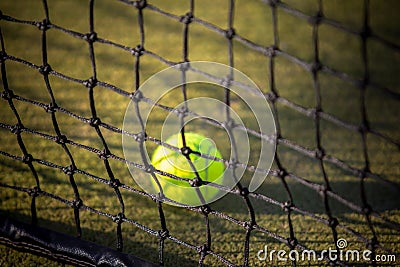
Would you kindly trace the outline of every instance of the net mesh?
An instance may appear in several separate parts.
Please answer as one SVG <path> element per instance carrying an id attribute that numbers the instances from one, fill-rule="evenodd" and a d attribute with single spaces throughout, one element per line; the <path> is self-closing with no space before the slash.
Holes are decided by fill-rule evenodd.
<path id="1" fill-rule="evenodd" d="M 94 222 L 99 216 L 110 222 L 117 235 L 109 245 L 130 253 L 124 244 L 132 233 L 143 232 L 158 248 L 148 255 L 140 255 L 148 260 L 168 265 L 172 243 L 183 249 L 200 265 L 262 265 L 255 255 L 266 243 L 299 251 L 318 247 L 309 240 L 315 239 L 339 250 L 337 240 L 344 236 L 371 250 L 373 254 L 382 253 L 395 254 L 400 228 L 393 204 L 376 204 L 371 186 L 384 186 L 378 194 L 389 192 L 388 203 L 394 200 L 398 191 L 399 157 L 398 113 L 393 108 L 400 98 L 398 83 L 382 81 L 375 66 L 378 59 L 394 54 L 394 70 L 398 69 L 399 46 L 396 37 L 387 37 L 372 29 L 370 11 L 373 4 L 366 0 L 357 2 L 358 28 L 329 17 L 329 11 L 321 0 L 313 2 L 312 12 L 279 0 L 266 0 L 256 3 L 259 10 L 269 19 L 253 26 L 254 33 L 242 32 L 235 22 L 258 15 L 257 10 L 247 11 L 244 3 L 228 0 L 219 11 L 226 25 L 207 20 L 196 13 L 204 4 L 206 9 L 218 8 L 218 4 L 191 0 L 182 4 L 183 14 L 178 14 L 166 4 L 147 1 L 110 1 L 105 5 L 121 5 L 136 20 L 124 38 L 114 42 L 111 34 L 97 32 L 103 23 L 118 34 L 118 29 L 110 27 L 119 17 L 107 18 L 107 13 L 95 18 L 96 6 L 101 4 L 94 0 L 88 1 L 88 16 L 83 15 L 74 29 L 53 22 L 51 1 L 43 0 L 42 5 L 43 18 L 31 20 L 8 14 L 6 8 L 1 15 L 1 52 L 0 57 L 2 81 L 1 161 L 5 171 L 0 175 L 3 201 L 30 202 L 30 214 L 9 207 L 3 209 L 30 217 L 33 224 L 44 221 L 41 211 L 46 204 L 53 208 L 72 210 L 76 235 L 86 237 L 82 226 L 97 229 Z M 127 134 L 143 148 L 146 144 L 165 145 L 158 136 L 152 136 L 138 113 L 139 131 L 135 133 L 124 132 L 120 123 L 114 124 L 108 113 L 133 100 L 136 106 L 155 104 L 140 93 L 139 87 L 147 75 L 143 70 L 152 62 L 157 62 L 158 69 L 184 62 L 190 63 L 192 49 L 198 49 L 199 45 L 205 46 L 210 55 L 223 54 L 228 65 L 246 71 L 246 61 L 251 62 L 255 57 L 264 96 L 269 102 L 276 121 L 277 132 L 276 136 L 277 148 L 273 166 L 267 175 L 276 182 L 268 186 L 278 193 L 260 191 L 250 192 L 241 182 L 226 196 L 235 202 L 232 212 L 217 205 L 185 208 L 185 216 L 203 219 L 200 237 L 188 230 L 182 235 L 166 213 L 177 213 L 156 196 L 144 192 L 125 177 L 119 177 L 121 166 L 128 163 L 138 169 L 139 176 L 157 172 L 143 156 L 141 162 L 128 162 L 120 153 L 114 142 Z M 12 41 L 17 28 L 37 27 L 40 34 L 40 44 L 20 53 L 6 44 Z M 292 20 L 310 30 L 306 52 L 297 54 L 288 34 L 279 30 L 286 22 Z M 130 69 L 126 78 L 134 85 L 130 91 L 122 81 L 100 79 L 106 77 L 103 65 L 113 63 L 113 53 L 127 59 L 122 68 Z M 302 94 L 286 97 L 285 83 L 297 71 L 310 85 L 304 95 L 313 95 L 313 100 L 302 99 Z M 170 23 L 179 27 L 181 44 L 169 43 L 168 32 L 165 36 L 165 51 L 158 53 L 150 36 L 160 34 Z M 59 36 L 71 39 L 71 50 L 76 46 L 85 47 L 86 51 L 54 57 L 65 43 L 52 46 Z M 113 199 L 114 208 L 107 208 L 85 196 L 91 189 Z M 354 66 L 335 67 L 335 58 L 347 57 L 347 49 L 358 56 Z M 54 175 L 66 178 L 72 194 L 65 193 L 67 187 L 50 187 L 49 182 Z M 157 211 L 146 222 L 137 204 L 144 199 L 153 200 L 144 207 Z M 329 41 L 345 33 L 345 45 L 332 52 L 326 48 Z M 25 82 L 26 90 L 19 90 L 16 80 L 21 70 L 34 73 Z M 86 57 L 89 68 L 82 70 L 64 57 Z M 162 112 L 182 114 L 190 111 L 188 106 L 184 112 L 160 103 L 156 108 Z M 213 51 L 209 35 L 225 45 L 225 51 Z M 222 100 L 229 106 L 235 104 L 235 96 L 226 89 Z M 254 139 L 269 138 L 251 127 L 244 128 Z M 334 115 L 337 110 L 349 108 L 360 117 Z M 275 225 L 271 218 L 257 215 L 271 211 L 281 215 Z M 267 26 L 271 37 L 267 45 L 259 37 Z M 191 90 L 184 83 L 179 94 L 186 101 Z M 348 183 L 339 187 L 334 180 L 342 176 L 350 177 Z M 227 111 L 224 124 L 229 131 L 235 128 Z M 191 42 L 201 30 L 204 35 L 202 44 Z M 162 18 L 154 28 L 145 26 L 156 16 Z M 221 237 L 231 235 L 230 228 L 240 234 L 228 242 Z M 347 266 L 345 261 L 328 259 L 325 255 L 325 261 Z M 298 198 L 299 194 L 316 194 L 318 198 Z M 314 225 L 322 225 L 325 230 L 320 233 L 313 232 Z M 338 34 L 327 38 L 326 27 Z M 378 109 L 383 113 L 379 120 L 373 111 Z M 346 92 L 335 90 L 329 91 L 331 87 L 342 87 Z M 247 172 L 255 172 L 255 167 L 248 164 Z M 352 49 L 353 38 L 357 40 L 357 50 Z M 318 201 L 316 209 L 306 203 Z M 349 213 L 335 212 L 339 206 Z M 38 153 L 40 149 L 51 150 L 44 154 Z M 37 116 L 36 120 L 28 115 L 29 111 Z M 88 31 L 76 31 L 81 25 Z M 175 51 L 168 57 L 169 46 Z M 55 182 L 65 183 L 65 178 L 60 178 Z M 79 96 L 72 101 L 68 94 Z M 281 66 L 294 69 L 293 74 Z M 92 158 L 96 167 L 89 165 Z M 231 169 L 236 165 L 226 163 Z M 378 158 L 375 153 L 386 155 Z M 297 80 L 299 88 L 303 80 Z M 302 264 L 292 260 L 293 265 Z M 233 142 L 232 151 L 237 151 Z M 125 42 L 138 44 L 130 46 Z"/>

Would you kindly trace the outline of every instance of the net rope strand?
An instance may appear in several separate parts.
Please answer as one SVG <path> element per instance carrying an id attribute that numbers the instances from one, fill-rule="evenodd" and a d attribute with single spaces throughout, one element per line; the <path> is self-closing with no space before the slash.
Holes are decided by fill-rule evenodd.
<path id="1" fill-rule="evenodd" d="M 368 242 L 367 246 L 372 252 L 372 257 L 375 257 L 376 251 L 376 247 L 378 240 L 375 229 L 371 220 L 370 213 L 371 209 L 366 197 L 365 180 L 365 176 L 364 172 L 369 170 L 370 168 L 369 158 L 367 144 L 367 135 L 366 130 L 369 126 L 366 109 L 365 96 L 367 88 L 369 84 L 369 65 L 367 53 L 367 38 L 369 34 L 370 30 L 369 23 L 369 0 L 364 0 L 363 5 L 363 27 L 361 35 L 362 44 L 361 48 L 362 58 L 364 68 L 364 72 L 363 81 L 361 85 L 360 96 L 360 106 L 362 118 L 361 117 L 362 123 L 360 129 L 360 133 L 362 141 L 363 154 L 364 160 L 364 168 L 360 175 L 360 184 L 361 194 L 360 194 L 363 207 L 363 212 L 369 228 L 372 234 L 372 238 Z M 376 266 L 375 261 L 372 266 Z"/>
<path id="2" fill-rule="evenodd" d="M 139 107 L 139 103 L 143 96 L 143 95 L 139 89 L 140 85 L 140 58 L 143 54 L 142 52 L 145 45 L 145 41 L 144 18 L 143 10 L 147 4 L 146 0 L 141 0 L 134 3 L 137 10 L 138 16 L 138 27 L 140 42 L 136 47 L 133 54 L 135 57 L 135 63 L 134 67 L 135 77 L 135 90 L 132 95 L 134 100 L 136 116 L 140 124 L 141 130 L 139 138 L 139 142 L 141 158 L 144 163 L 146 172 L 148 172 L 156 183 L 160 192 L 158 197 L 154 199 L 157 205 L 161 229 L 157 232 L 157 236 L 159 239 L 158 260 L 160 265 L 164 265 L 164 248 L 165 240 L 169 235 L 167 224 L 164 213 L 161 199 L 163 198 L 163 190 L 156 176 L 152 167 L 148 162 L 147 158 L 145 154 L 145 142 L 147 139 L 147 135 L 144 123 L 140 113 Z"/>
<path id="3" fill-rule="evenodd" d="M 37 217 L 36 198 L 40 191 L 40 184 L 38 174 L 35 168 L 32 163 L 33 159 L 32 155 L 28 153 L 25 144 L 21 135 L 21 128 L 24 128 L 21 118 L 14 104 L 13 99 L 13 91 L 9 88 L 8 84 L 6 71 L 5 60 L 6 54 L 5 45 L 2 32 L 0 27 L 1 56 L 1 70 L 4 90 L 2 96 L 6 100 L 16 119 L 17 123 L 11 130 L 16 136 L 17 142 L 22 153 L 23 153 L 23 157 L 21 159 L 23 163 L 27 164 L 32 174 L 35 181 L 36 186 L 28 190 L 28 193 L 31 198 L 31 220 L 33 225 L 37 225 Z"/>
<path id="4" fill-rule="evenodd" d="M 277 152 L 279 143 L 277 141 L 277 145 L 275 149 L 275 153 L 274 162 L 277 167 L 277 176 L 282 184 L 286 192 L 287 197 L 287 201 L 283 203 L 282 207 L 283 211 L 287 213 L 287 221 L 289 228 L 289 237 L 286 238 L 286 243 L 291 251 L 292 250 L 299 246 L 293 229 L 292 219 L 291 215 L 292 209 L 295 205 L 293 199 L 292 194 L 289 188 L 286 180 L 287 172 L 284 168 L 281 163 L 280 158 Z M 270 68 L 269 76 L 270 88 L 271 92 L 270 96 L 278 96 L 278 93 L 276 89 L 274 73 L 275 61 L 275 53 L 271 53 L 269 56 L 269 70 Z M 278 22 L 276 9 L 274 4 L 271 5 L 272 24 L 274 35 L 274 42 L 273 47 L 275 52 L 275 48 L 279 47 L 278 26 Z M 274 117 L 276 124 L 276 135 L 278 141 L 281 137 L 281 129 L 279 121 L 278 112 L 277 106 L 274 98 L 269 98 L 270 102 L 272 102 L 271 106 Z M 292 266 L 296 266 L 296 261 L 292 261 Z"/>
<path id="5" fill-rule="evenodd" d="M 237 176 L 237 170 L 239 158 L 238 150 L 236 141 L 233 131 L 236 124 L 231 116 L 230 107 L 231 92 L 230 89 L 231 82 L 235 79 L 233 72 L 234 66 L 234 49 L 233 38 L 235 34 L 234 24 L 235 0 L 229 0 L 228 16 L 227 23 L 227 29 L 225 33 L 225 37 L 227 41 L 228 51 L 228 63 L 231 68 L 230 72 L 226 78 L 226 88 L 224 88 L 225 94 L 225 114 L 226 120 L 224 125 L 231 142 L 232 159 L 228 166 L 232 168 L 232 173 L 233 177 L 237 182 L 236 186 L 246 206 L 250 220 L 245 222 L 245 233 L 244 248 L 243 255 L 244 253 L 243 266 L 248 266 L 250 247 L 250 236 L 256 222 L 254 209 L 248 196 L 249 192 L 247 188 L 243 187 Z"/>
<path id="6" fill-rule="evenodd" d="M 326 172 L 324 163 L 322 159 L 324 155 L 325 151 L 321 143 L 321 135 L 320 118 L 319 113 L 322 111 L 321 94 L 319 78 L 320 65 L 319 54 L 318 36 L 319 32 L 319 26 L 320 22 L 319 18 L 323 16 L 323 5 L 322 0 L 318 0 L 318 11 L 316 17 L 315 23 L 313 25 L 313 34 L 312 32 L 314 59 L 314 66 L 312 70 L 312 75 L 313 85 L 315 93 L 315 118 L 314 122 L 315 126 L 315 140 L 317 149 L 316 151 L 316 155 L 318 159 L 319 167 L 323 177 L 324 181 L 324 186 L 321 186 L 321 190 L 320 192 L 323 200 L 325 211 L 329 221 L 329 225 L 331 229 L 333 238 L 333 242 L 336 249 L 339 250 L 337 243 L 338 238 L 338 234 L 336 229 L 338 222 L 337 218 L 332 215 L 331 208 L 327 192 L 332 190 L 330 184 L 328 176 Z"/>
<path id="7" fill-rule="evenodd" d="M 39 72 L 43 75 L 44 83 L 45 81 L 46 88 L 52 102 L 47 107 L 46 111 L 50 114 L 54 131 L 57 135 L 57 139 L 56 142 L 61 145 L 65 153 L 67 154 L 71 164 L 68 168 L 65 169 L 65 173 L 69 176 L 69 180 L 74 193 L 74 212 L 76 229 L 78 237 L 81 237 L 82 233 L 80 222 L 80 215 L 79 208 L 82 201 L 80 197 L 79 191 L 74 178 L 74 172 L 76 169 L 76 165 L 72 155 L 67 146 L 65 142 L 67 138 L 62 133 L 59 126 L 54 108 L 58 107 L 54 95 L 49 78 L 49 72 L 51 71 L 51 67 L 48 62 L 47 49 L 47 36 L 48 24 L 50 20 L 48 9 L 47 1 L 43 1 L 43 5 L 45 16 L 46 17 L 39 26 L 39 29 L 42 30 L 42 66 L 40 66 Z"/>
<path id="8" fill-rule="evenodd" d="M 117 224 L 116 234 L 117 232 L 117 250 L 122 251 L 123 247 L 123 242 L 121 225 L 125 216 L 125 205 L 121 194 L 119 188 L 120 181 L 115 178 L 108 159 L 111 152 L 99 126 L 101 122 L 100 118 L 97 115 L 96 107 L 94 97 L 94 90 L 97 85 L 97 73 L 95 57 L 94 44 L 97 38 L 97 34 L 94 28 L 94 0 L 89 0 L 89 32 L 84 37 L 88 44 L 89 50 L 89 54 L 91 65 L 92 71 L 92 75 L 84 84 L 88 89 L 89 104 L 92 117 L 89 124 L 94 128 L 97 134 L 103 145 L 103 149 L 99 156 L 103 162 L 106 171 L 110 180 L 109 186 L 113 188 L 118 200 L 120 207 L 120 213 L 112 219 Z"/>
<path id="9" fill-rule="evenodd" d="M 198 252 L 199 256 L 198 264 L 202 265 L 207 255 L 211 255 L 228 266 L 237 266 L 228 259 L 212 250 L 209 214 L 243 227 L 246 232 L 244 240 L 243 265 L 249 265 L 249 244 L 252 231 L 259 231 L 289 246 L 289 248 L 308 249 L 297 241 L 293 228 L 292 211 L 301 214 L 330 227 L 335 245 L 337 240 L 337 228 L 344 230 L 363 242 L 375 253 L 377 248 L 392 253 L 390 249 L 379 243 L 371 217 L 377 218 L 393 229 L 400 231 L 400 226 L 376 211 L 369 205 L 366 194 L 365 178 L 372 177 L 399 189 L 397 185 L 370 170 L 366 136 L 373 135 L 400 149 L 400 142 L 377 130 L 370 127 L 365 102 L 365 92 L 367 87 L 376 89 L 396 100 L 400 100 L 400 94 L 386 87 L 369 80 L 367 45 L 369 39 L 373 39 L 394 50 L 400 51 L 400 46 L 371 31 L 369 24 L 369 0 L 364 0 L 363 20 L 363 30 L 359 32 L 324 16 L 321 0 L 319 0 L 319 12 L 314 16 L 308 15 L 278 0 L 261 0 L 271 7 L 274 44 L 270 47 L 265 47 L 243 37 L 234 31 L 234 0 L 229 0 L 228 19 L 228 26 L 226 30 L 194 16 L 194 1 L 190 0 L 190 10 L 186 15 L 180 16 L 165 11 L 142 0 L 137 1 L 117 0 L 137 8 L 140 44 L 133 48 L 97 36 L 94 27 L 94 0 L 89 0 L 89 33 L 80 33 L 51 23 L 46 0 L 43 0 L 44 20 L 40 21 L 21 20 L 1 13 L 1 19 L 7 22 L 37 26 L 42 34 L 42 65 L 38 66 L 33 63 L 6 53 L 4 37 L 0 27 L 1 54 L 1 71 L 3 86 L 2 98 L 7 102 L 17 121 L 16 125 L 0 123 L 0 127 L 14 133 L 23 156 L 14 155 L 4 151 L 0 151 L 1 156 L 26 163 L 35 181 L 35 187 L 19 187 L 0 183 L 0 187 L 28 193 L 31 198 L 31 212 L 33 225 L 37 222 L 36 198 L 40 196 L 51 198 L 71 207 L 74 211 L 77 235 L 81 236 L 80 221 L 80 210 L 85 210 L 109 218 L 116 223 L 117 249 L 121 251 L 123 247 L 122 223 L 128 223 L 159 238 L 159 264 L 164 265 L 164 240 L 167 239 Z M 265 94 L 271 105 L 277 126 L 277 143 L 318 161 L 325 185 L 318 184 L 286 171 L 277 154 L 275 158 L 276 170 L 271 170 L 269 174 L 279 178 L 287 193 L 288 201 L 280 202 L 258 193 L 249 192 L 239 183 L 236 188 L 228 192 L 242 197 L 248 209 L 250 220 L 242 221 L 205 206 L 188 209 L 203 215 L 206 227 L 206 244 L 190 244 L 171 235 L 168 230 L 162 206 L 163 197 L 151 195 L 122 183 L 115 177 L 108 160 L 115 160 L 128 163 L 143 171 L 151 174 L 155 179 L 155 172 L 176 179 L 181 178 L 154 170 L 142 155 L 144 165 L 128 161 L 111 153 L 101 129 L 136 137 L 141 146 L 148 141 L 170 147 L 162 141 L 147 135 L 140 113 L 137 113 L 142 129 L 140 133 L 128 133 L 119 128 L 101 121 L 97 116 L 94 94 L 95 87 L 101 86 L 123 96 L 137 99 L 136 106 L 141 102 L 154 105 L 151 99 L 140 97 L 140 56 L 149 56 L 169 66 L 179 63 L 168 60 L 145 48 L 144 18 L 143 9 L 151 11 L 183 23 L 183 62 L 190 63 L 188 43 L 190 23 L 196 23 L 225 37 L 227 41 L 229 66 L 234 67 L 233 41 L 237 41 L 269 58 L 269 70 L 270 92 Z M 320 24 L 327 24 L 340 30 L 360 37 L 362 41 L 362 58 L 364 69 L 364 77 L 360 80 L 324 64 L 319 61 L 318 45 L 318 29 Z M 88 45 L 92 72 L 92 76 L 87 81 L 71 77 L 52 69 L 47 60 L 47 30 L 56 30 L 86 41 Z M 352 124 L 322 110 L 320 86 L 318 79 L 319 73 L 325 73 L 356 85 L 360 92 L 361 125 Z M 94 42 L 118 48 L 135 56 L 134 67 L 135 90 L 132 94 L 116 86 L 97 79 Z M 275 83 L 275 59 L 278 55 L 308 70 L 312 76 L 316 102 L 315 108 L 304 107 L 279 95 Z M 363 169 L 358 169 L 339 159 L 325 153 L 321 143 L 320 120 L 326 120 L 344 128 L 360 133 L 365 162 Z M 280 49 L 278 33 L 277 9 L 309 22 L 313 28 L 313 41 L 314 55 L 313 62 L 307 62 Z M 14 94 L 7 81 L 6 60 L 22 64 L 40 72 L 51 100 L 50 105 Z M 314 120 L 316 145 L 315 150 L 300 145 L 281 136 L 279 122 L 277 103 L 282 104 Z M 92 118 L 85 118 L 57 105 L 49 78 L 50 74 L 87 87 Z M 85 205 L 80 198 L 78 188 L 73 177 L 77 173 L 112 187 L 119 203 L 121 213 L 111 214 Z M 151 229 L 125 216 L 125 206 L 120 190 L 124 190 L 153 199 L 157 204 L 160 220 L 161 230 Z M 257 224 L 250 198 L 258 199 L 283 208 L 286 213 L 289 227 L 289 237 L 283 237 Z M 329 185 L 329 179 L 325 171 L 326 162 L 350 173 L 354 176 L 360 178 L 361 207 L 334 192 Z M 62 134 L 56 115 L 59 111 L 93 127 L 103 145 L 102 150 L 75 142 Z M 43 159 L 34 158 L 27 150 L 21 133 L 27 133 L 56 142 L 62 147 L 70 162 L 70 166 L 61 166 Z M 63 171 L 68 176 L 74 195 L 74 200 L 64 199 L 49 192 L 41 190 L 38 175 L 34 163 Z M 293 179 L 320 193 L 323 199 L 327 218 L 311 213 L 296 206 L 286 179 Z M 24 102 L 42 108 L 50 114 L 55 135 L 46 134 L 24 126 L 23 121 L 15 106 L 16 101 Z M 329 200 L 335 200 L 364 215 L 372 237 L 372 239 L 341 223 L 331 214 Z M 78 169 L 67 145 L 71 145 L 97 154 L 103 162 L 108 178 L 103 178 Z M 248 133 L 259 138 L 267 138 L 254 130 L 245 128 Z M 179 110 L 161 105 L 156 105 L 164 110 L 179 113 Z M 225 103 L 229 106 L 230 99 L 229 90 L 226 90 Z M 223 161 L 226 165 L 234 168 L 237 163 Z M 253 166 L 245 166 L 249 170 L 262 172 Z M 227 125 L 231 120 L 229 111 L 226 112 Z M 182 92 L 186 101 L 186 89 L 183 85 Z M 185 145 L 184 129 L 180 134 Z M 206 121 L 217 126 L 222 126 L 212 121 Z M 340 261 L 335 264 L 346 265 Z"/>

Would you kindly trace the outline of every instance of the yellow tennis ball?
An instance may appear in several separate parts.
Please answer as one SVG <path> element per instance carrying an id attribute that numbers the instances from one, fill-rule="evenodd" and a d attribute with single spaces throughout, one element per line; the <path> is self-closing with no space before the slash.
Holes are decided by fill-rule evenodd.
<path id="1" fill-rule="evenodd" d="M 191 186 L 189 182 L 180 180 L 157 174 L 156 176 L 166 197 L 179 203 L 191 206 L 198 206 L 203 204 L 198 192 L 200 191 L 205 203 L 210 203 L 220 190 L 209 185 L 201 185 L 196 188 Z M 153 154 L 151 161 L 154 167 L 159 170 L 183 178 L 193 179 L 196 178 L 196 174 L 188 160 L 181 151 L 176 151 L 160 145 L 156 149 Z M 218 161 L 202 157 L 195 153 L 191 153 L 189 157 L 202 181 L 214 182 L 222 185 L 222 183 L 225 167 L 223 162 Z M 210 139 L 200 134 L 189 132 L 185 134 L 186 147 L 189 147 L 193 152 L 197 152 L 203 155 L 208 155 L 213 158 L 217 158 L 222 159 L 221 154 L 216 147 L 214 142 Z M 169 144 L 175 147 L 183 148 L 181 134 L 175 134 L 167 139 L 165 143 Z M 153 185 L 158 188 L 157 184 L 153 180 Z"/>

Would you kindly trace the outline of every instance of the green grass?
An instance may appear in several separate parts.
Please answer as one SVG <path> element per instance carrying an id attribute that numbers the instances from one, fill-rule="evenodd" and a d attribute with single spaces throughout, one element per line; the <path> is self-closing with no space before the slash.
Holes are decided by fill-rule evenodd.
<path id="1" fill-rule="evenodd" d="M 322 24 L 319 31 L 320 58 L 322 63 L 358 79 L 363 78 L 363 63 L 361 55 L 361 41 L 359 37 Z M 140 43 L 136 9 L 115 1 L 95 1 L 95 30 L 98 36 L 133 48 Z M 48 60 L 53 69 L 74 78 L 87 79 L 92 76 L 87 43 L 51 28 L 47 33 Z M 359 125 L 362 117 L 360 110 L 360 91 L 354 85 L 322 72 L 319 76 L 323 110 L 344 121 Z M 182 60 L 182 24 L 145 9 L 145 48 L 169 60 L 178 62 Z M 308 108 L 315 107 L 315 97 L 311 73 L 285 58 L 278 56 L 275 60 L 276 86 L 281 96 Z M 99 43 L 94 43 L 99 80 L 107 82 L 129 92 L 134 90 L 134 57 L 125 51 Z M 236 1 L 235 28 L 238 34 L 264 46 L 273 45 L 272 19 L 269 7 L 255 0 L 249 1 Z M 327 154 L 337 157 L 353 167 L 363 169 L 364 161 L 360 134 L 323 120 L 321 124 L 322 145 Z M 277 9 L 280 49 L 308 62 L 313 60 L 312 27 L 307 22 Z M 398 100 L 368 86 L 366 93 L 366 110 L 371 127 L 395 140 L 400 141 Z M 35 26 L 12 23 L 1 19 L 0 24 L 4 36 L 7 54 L 41 65 L 41 33 Z M 400 93 L 400 53 L 370 38 L 368 45 L 370 80 Z M 238 265 L 242 264 L 245 234 L 244 228 L 211 215 L 212 250 Z M 189 48 L 189 59 L 228 63 L 227 43 L 224 38 L 194 22 L 190 25 Z M 202 245 L 206 240 L 205 224 L 202 215 L 180 208 L 163 205 L 170 234 L 191 244 Z M 46 103 L 51 102 L 42 77 L 36 70 L 9 60 L 6 64 L 9 87 L 18 95 Z M 398 184 L 400 175 L 400 151 L 394 146 L 369 133 L 367 140 L 371 171 Z M 277 106 L 282 136 L 310 149 L 316 149 L 314 121 L 278 102 Z M 88 32 L 88 4 L 84 1 L 49 1 L 51 23 L 83 33 Z M 371 1 L 371 31 L 395 43 L 400 44 L 398 1 Z M 236 41 L 234 41 L 235 67 L 253 79 L 264 93 L 269 91 L 268 70 L 268 58 Z M 87 118 L 91 117 L 87 88 L 50 75 L 50 82 L 58 105 Z M 73 209 L 51 199 L 40 196 L 37 200 L 39 225 L 75 236 Z M 321 250 L 334 246 L 330 227 L 295 212 L 292 216 L 294 231 L 299 242 L 312 249 Z M 113 214 L 120 212 L 113 189 L 77 173 L 75 177 L 84 205 Z M 399 192 L 376 179 L 366 178 L 365 183 L 368 203 L 392 221 L 400 223 Z M 94 95 L 98 114 L 102 121 L 121 128 L 129 99 L 102 87 L 96 87 Z M 116 248 L 116 224 L 104 217 L 81 211 L 83 239 Z M 278 145 L 278 154 L 283 166 L 290 172 L 320 184 L 324 183 L 318 162 L 282 145 Z M 153 229 L 161 229 L 156 203 L 147 198 L 122 190 L 126 208 L 126 216 Z M 157 263 L 158 239 L 124 222 L 124 251 Z M 252 198 L 258 225 L 286 238 L 290 235 L 287 215 L 281 208 Z M 324 15 L 356 30 L 362 29 L 362 1 L 337 1 L 324 1 Z M 331 164 L 324 164 L 332 189 L 340 196 L 362 206 L 359 179 Z M 104 148 L 93 128 L 58 111 L 56 115 L 62 133 L 71 140 L 100 149 Z M 59 144 L 23 132 L 22 137 L 29 153 L 36 157 L 64 166 L 71 164 Z M 29 223 L 31 198 L 26 194 L 2 188 L 0 192 L 0 213 Z M 296 206 L 319 216 L 326 217 L 324 206 L 320 194 L 289 177 L 287 182 Z M 73 192 L 66 175 L 59 171 L 34 163 L 39 175 L 42 190 L 73 200 Z M 27 165 L 0 156 L 0 183 L 28 187 L 36 186 Z M 55 135 L 50 115 L 40 108 L 18 101 L 14 102 L 25 126 L 47 134 Z M 226 29 L 228 1 L 196 0 L 195 16 Z M 44 17 L 40 1 L 0 1 L 0 9 L 4 14 L 23 19 L 41 21 Z M 329 200 L 332 211 L 342 224 L 371 239 L 371 233 L 364 217 L 335 200 Z M 0 246 L 0 266 L 58 265 L 49 260 Z M 198 258 L 197 253 L 167 240 L 165 246 L 166 266 L 196 266 Z M 68 145 L 78 168 L 108 179 L 102 161 L 93 153 Z M 213 208 L 240 220 L 249 220 L 246 207 L 240 197 L 229 195 L 213 204 Z M 267 244 L 272 249 L 284 249 L 284 245 L 267 235 L 253 231 L 250 244 L 250 266 L 264 266 L 265 262 L 259 262 L 255 254 Z M 400 234 L 373 217 L 374 228 L 382 245 L 398 253 L 400 249 Z M 221 130 L 196 120 L 188 129 L 212 136 L 225 158 L 231 153 L 224 134 Z M 257 192 L 284 203 L 289 198 L 279 178 L 270 176 Z M 145 54 L 141 59 L 141 83 L 167 66 Z M 16 155 L 22 156 L 14 135 L 7 130 L 0 128 L 0 150 Z M 159 1 L 148 2 L 177 15 L 185 14 L 189 9 L 188 1 Z M 124 163 L 111 159 L 110 163 L 115 176 L 125 184 L 138 188 Z M 188 86 L 188 97 L 210 96 L 223 100 L 223 93 L 213 86 Z M 169 113 L 155 108 L 147 128 L 149 135 L 159 138 L 162 122 Z M 123 158 L 121 135 L 101 129 L 112 153 Z M 254 128 L 256 124 L 248 109 L 234 96 L 231 105 L 242 117 L 247 127 Z M 309 15 L 317 11 L 316 1 L 289 1 L 283 1 Z M 14 125 L 16 120 L 6 101 L 0 100 L 0 122 Z M 351 249 L 364 249 L 365 244 L 338 228 L 339 237 L 347 239 Z M 180 90 L 174 90 L 163 99 L 163 103 L 173 106 L 183 100 Z M 206 256 L 205 266 L 217 266 L 221 264 L 213 256 Z M 258 153 L 252 153 L 249 164 L 256 164 Z M 256 151 L 260 144 L 253 137 L 251 147 Z M 245 173 L 244 182 L 248 183 L 250 173 Z M 148 143 L 149 152 L 155 148 L 154 144 Z M 139 170 L 135 175 L 143 175 Z"/>

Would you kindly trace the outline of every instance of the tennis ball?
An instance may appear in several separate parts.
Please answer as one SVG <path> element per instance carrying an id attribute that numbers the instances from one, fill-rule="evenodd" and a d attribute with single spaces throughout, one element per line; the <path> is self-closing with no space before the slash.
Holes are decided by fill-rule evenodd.
<path id="1" fill-rule="evenodd" d="M 189 182 L 175 179 L 163 175 L 155 174 L 158 180 L 165 196 L 181 204 L 192 206 L 198 206 L 203 204 L 198 192 L 199 190 L 206 204 L 214 200 L 220 190 L 209 185 L 201 185 L 197 187 L 192 187 Z M 164 146 L 159 145 L 153 153 L 151 161 L 154 167 L 159 170 L 182 178 L 195 179 L 196 175 L 187 158 L 179 151 L 175 151 Z M 189 157 L 202 181 L 207 181 L 222 184 L 224 171 L 225 167 L 223 162 L 213 160 L 202 157 L 195 153 L 191 153 Z M 192 151 L 215 158 L 222 158 L 221 154 L 216 147 L 214 142 L 210 139 L 197 133 L 187 132 L 185 135 L 186 147 L 189 147 Z M 181 133 L 170 136 L 164 143 L 180 148 L 183 148 Z M 153 180 L 153 186 L 157 187 L 156 191 L 159 192 L 157 183 Z"/>

